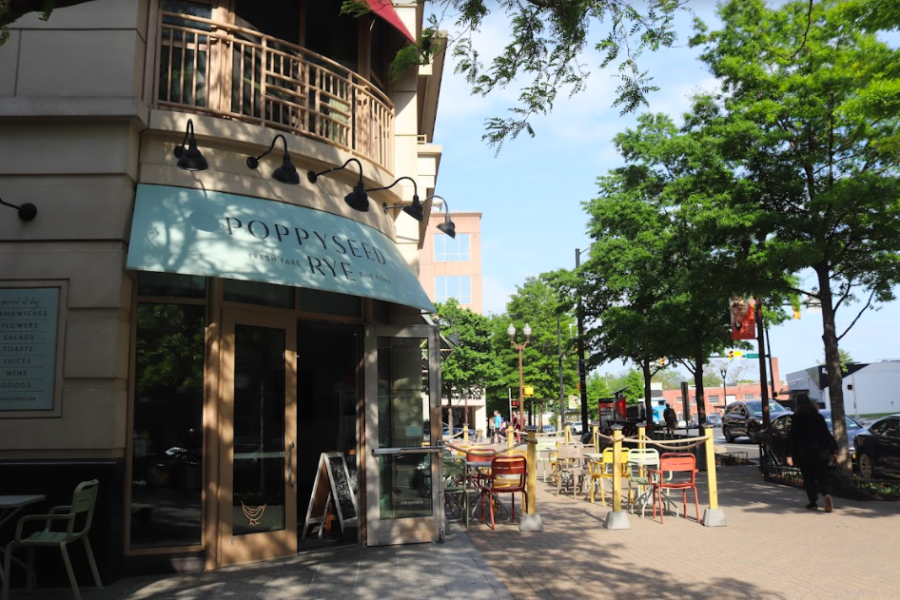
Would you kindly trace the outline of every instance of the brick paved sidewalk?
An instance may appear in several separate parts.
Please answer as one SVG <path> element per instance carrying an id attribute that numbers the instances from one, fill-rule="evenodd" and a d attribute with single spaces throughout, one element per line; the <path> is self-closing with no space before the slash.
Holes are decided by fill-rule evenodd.
<path id="1" fill-rule="evenodd" d="M 803 490 L 763 482 L 756 467 L 728 467 L 719 469 L 720 506 L 724 511 L 728 526 L 708 529 L 693 521 L 693 506 L 689 504 L 689 520 L 667 515 L 665 523 L 629 514 L 631 529 L 614 531 L 602 528 L 609 508 L 564 495 L 558 497 L 539 481 L 537 509 L 544 523 L 544 533 L 519 533 L 518 526 L 504 522 L 494 531 L 478 522 L 469 529 L 469 536 L 487 563 L 516 599 L 641 598 L 711 598 L 858 599 L 900 598 L 900 571 L 897 560 L 900 535 L 900 504 L 893 502 L 856 502 L 836 498 L 834 514 L 805 510 L 806 498 Z M 704 484 L 700 490 L 700 518 L 708 499 Z"/>

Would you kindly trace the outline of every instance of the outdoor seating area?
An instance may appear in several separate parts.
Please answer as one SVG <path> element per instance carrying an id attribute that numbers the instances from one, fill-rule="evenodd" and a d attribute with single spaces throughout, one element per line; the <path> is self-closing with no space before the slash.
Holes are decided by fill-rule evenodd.
<path id="1" fill-rule="evenodd" d="M 665 511 L 688 519 L 689 492 L 693 492 L 695 522 L 700 523 L 697 458 L 691 449 L 711 443 L 711 439 L 652 440 L 641 433 L 634 437 L 621 440 L 616 451 L 615 438 L 603 439 L 603 435 L 595 432 L 593 445 L 572 441 L 564 435 L 537 435 L 535 446 L 535 480 L 544 485 L 543 489 L 557 497 L 595 503 L 597 495 L 601 506 L 621 507 L 644 518 L 649 507 L 653 519 L 664 525 Z M 528 507 L 526 443 L 516 446 L 453 444 L 445 454 L 445 479 L 450 487 L 445 488 L 449 512 L 467 526 L 480 513 L 482 522 L 494 529 L 501 513 L 511 524 L 516 522 L 516 494 L 522 494 L 521 511 Z M 673 496 L 672 491 L 681 491 L 681 507 L 677 507 L 677 494 Z"/>

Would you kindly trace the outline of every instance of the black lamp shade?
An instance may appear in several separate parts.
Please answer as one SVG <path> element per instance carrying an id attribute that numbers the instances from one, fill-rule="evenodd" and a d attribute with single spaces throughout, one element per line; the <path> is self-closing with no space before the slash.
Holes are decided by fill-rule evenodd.
<path id="1" fill-rule="evenodd" d="M 345 201 L 350 207 L 359 212 L 368 212 L 369 208 L 369 200 L 363 185 L 361 181 L 355 186 L 353 191 L 345 197 Z"/>
<path id="2" fill-rule="evenodd" d="M 18 215 L 21 221 L 31 221 L 36 217 L 37 213 L 37 209 L 35 205 L 31 203 L 24 203 L 19 207 L 18 211 Z"/>
<path id="3" fill-rule="evenodd" d="M 187 151 L 182 146 L 176 147 L 174 153 L 179 158 L 177 166 L 182 169 L 192 171 L 200 171 L 208 169 L 208 163 L 200 151 L 197 146 L 196 140 L 193 135 L 189 139 Z"/>
<path id="4" fill-rule="evenodd" d="M 450 220 L 448 216 L 443 223 L 438 224 L 437 228 L 452 239 L 455 239 L 456 233 L 455 228 L 455 224 Z"/>
<path id="5" fill-rule="evenodd" d="M 297 170 L 290 160 L 289 156 L 285 153 L 282 165 L 275 170 L 272 175 L 273 179 L 282 183 L 293 185 L 298 185 L 300 182 L 299 174 Z"/>
<path id="6" fill-rule="evenodd" d="M 417 221 L 421 222 L 424 217 L 424 213 L 422 205 L 417 195 L 414 195 L 412 204 L 403 208 L 402 210 Z"/>

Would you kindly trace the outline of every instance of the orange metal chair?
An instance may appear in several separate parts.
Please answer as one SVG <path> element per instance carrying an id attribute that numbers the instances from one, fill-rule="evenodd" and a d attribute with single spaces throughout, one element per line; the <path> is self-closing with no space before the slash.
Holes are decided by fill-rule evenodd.
<path id="1" fill-rule="evenodd" d="M 484 523 L 484 504 L 486 498 L 489 506 L 491 520 L 490 524 L 491 528 L 495 529 L 494 506 L 494 497 L 500 494 L 511 494 L 512 498 L 510 514 L 512 522 L 515 523 L 515 493 L 523 493 L 523 508 L 527 510 L 528 499 L 526 485 L 527 462 L 525 458 L 520 456 L 497 456 L 492 461 L 491 473 L 484 481 L 481 494 L 481 503 L 482 523 Z"/>
<path id="2" fill-rule="evenodd" d="M 466 450 L 466 462 L 491 462 L 497 456 L 497 452 L 490 448 L 480 448 L 474 447 Z M 474 470 L 470 470 L 470 479 L 475 487 L 480 490 L 490 475 L 491 470 L 489 466 L 485 468 L 478 468 Z"/>
<path id="3" fill-rule="evenodd" d="M 698 494 L 696 486 L 696 460 L 694 455 L 689 453 L 664 453 L 660 458 L 660 470 L 649 469 L 649 473 L 658 475 L 657 479 L 652 482 L 653 488 L 653 517 L 656 518 L 657 499 L 660 504 L 660 514 L 661 522 L 665 522 L 663 516 L 665 508 L 662 504 L 662 490 L 681 490 L 683 494 L 684 517 L 687 518 L 687 490 L 692 489 L 694 493 L 696 518 L 699 523 L 699 509 Z"/>

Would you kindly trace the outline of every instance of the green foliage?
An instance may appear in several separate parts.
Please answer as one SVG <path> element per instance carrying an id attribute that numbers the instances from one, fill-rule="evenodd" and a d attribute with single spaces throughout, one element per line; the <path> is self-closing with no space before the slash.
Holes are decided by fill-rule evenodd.
<path id="1" fill-rule="evenodd" d="M 621 384 L 625 389 L 624 394 L 626 399 L 626 403 L 632 405 L 640 403 L 644 400 L 644 379 L 640 372 L 636 370 L 629 370 Z"/>
<path id="2" fill-rule="evenodd" d="M 512 323 L 516 328 L 516 343 L 521 344 L 525 342 L 524 327 L 527 322 L 532 330 L 531 338 L 523 351 L 523 384 L 533 386 L 535 391 L 534 402 L 546 410 L 557 410 L 560 397 L 559 375 L 560 363 L 560 350 L 557 335 L 559 330 L 563 355 L 563 379 L 566 396 L 577 393 L 577 365 L 570 325 L 574 324 L 572 317 L 561 311 L 556 298 L 545 278 L 529 278 L 511 297 L 505 314 L 491 316 L 492 333 L 491 342 L 500 373 L 489 395 L 489 411 L 496 407 L 507 413 L 508 389 L 512 390 L 513 398 L 518 397 L 519 383 L 518 351 L 512 347 L 506 330 Z"/>
<path id="3" fill-rule="evenodd" d="M 563 90 L 571 96 L 582 91 L 590 74 L 584 57 L 592 51 L 598 55 L 598 66 L 602 68 L 619 62 L 618 85 L 613 105 L 621 107 L 623 113 L 634 111 L 647 103 L 647 94 L 657 90 L 648 73 L 639 69 L 638 60 L 645 49 L 651 51 L 673 46 L 676 41 L 672 20 L 685 2 L 681 0 L 650 0 L 639 3 L 627 1 L 601 2 L 594 0 L 562 0 L 489 3 L 485 0 L 431 0 L 434 15 L 455 15 L 458 36 L 450 41 L 456 72 L 464 75 L 473 93 L 485 96 L 517 84 L 519 90 L 516 104 L 508 109 L 508 116 L 487 118 L 483 139 L 499 151 L 506 139 L 514 139 L 524 132 L 533 137 L 535 133 L 530 120 L 552 111 L 559 94 Z M 491 11 L 502 12 L 510 33 L 510 40 L 495 57 L 484 57 L 472 40 Z M 606 36 L 591 49 L 588 43 L 588 31 L 599 26 L 605 28 Z M 433 16 L 429 26 L 435 30 L 441 29 L 440 19 Z"/>
<path id="4" fill-rule="evenodd" d="M 900 145 L 900 120 L 896 90 L 900 89 L 900 52 L 879 41 L 870 30 L 897 27 L 897 9 L 876 0 L 813 3 L 791 2 L 771 10 L 760 0 L 731 0 L 720 7 L 723 29 L 709 33 L 701 32 L 694 41 L 705 46 L 702 58 L 723 82 L 723 93 L 697 121 L 697 128 L 712 133 L 740 176 L 738 191 L 732 198 L 733 209 L 746 217 L 747 235 L 756 239 L 740 258 L 747 268 L 767 277 L 811 268 L 816 275 L 806 287 L 796 282 L 776 288 L 821 302 L 826 366 L 843 473 L 849 473 L 838 342 L 844 334 L 834 327 L 837 310 L 860 301 L 863 308 L 850 322 L 850 328 L 865 310 L 894 299 L 893 287 L 900 281 L 900 190 L 897 149 Z M 887 9 L 876 15 L 874 7 Z"/>
<path id="5" fill-rule="evenodd" d="M 445 303 L 436 305 L 440 321 L 441 334 L 446 337 L 456 333 L 460 339 L 460 344 L 452 348 L 450 352 L 443 353 L 441 367 L 442 395 L 449 398 L 453 393 L 471 396 L 481 392 L 499 378 L 496 358 L 491 347 L 491 324 L 489 318 L 460 307 L 455 299 L 451 299 Z"/>

